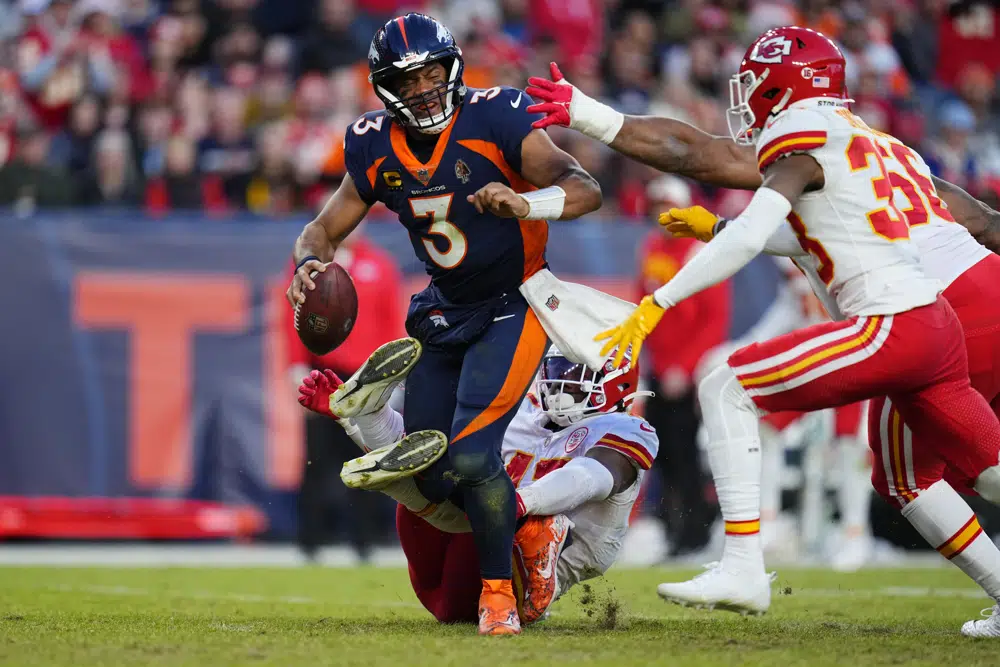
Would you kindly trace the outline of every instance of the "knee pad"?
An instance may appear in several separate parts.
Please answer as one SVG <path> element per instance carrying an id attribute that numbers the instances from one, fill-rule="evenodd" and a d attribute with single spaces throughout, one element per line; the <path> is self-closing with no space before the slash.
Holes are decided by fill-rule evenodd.
<path id="1" fill-rule="evenodd" d="M 460 483 L 468 485 L 476 485 L 490 480 L 503 471 L 502 462 L 498 453 L 482 448 L 470 446 L 472 443 L 465 439 L 449 448 L 449 456 L 452 468 Z"/>
<path id="2" fill-rule="evenodd" d="M 707 430 L 710 442 L 731 438 L 737 433 L 757 433 L 757 425 L 760 413 L 747 392 L 743 389 L 729 364 L 723 364 L 712 371 L 698 386 L 698 396 L 704 423 Z"/>
<path id="3" fill-rule="evenodd" d="M 974 486 L 975 491 L 983 498 L 995 504 L 1000 504 L 1000 464 L 986 469 L 977 477 Z"/>

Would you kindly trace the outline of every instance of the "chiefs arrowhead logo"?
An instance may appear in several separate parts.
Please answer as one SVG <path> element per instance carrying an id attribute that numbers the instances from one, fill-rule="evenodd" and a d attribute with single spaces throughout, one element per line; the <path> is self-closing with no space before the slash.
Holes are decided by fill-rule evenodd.
<path id="1" fill-rule="evenodd" d="M 589 432 L 588 427 L 580 427 L 573 431 L 568 438 L 565 447 L 565 452 L 570 453 L 577 449 L 585 440 Z"/>
<path id="2" fill-rule="evenodd" d="M 788 38 L 779 35 L 772 38 L 761 41 L 755 47 L 749 58 L 752 61 L 768 64 L 781 63 L 784 57 L 790 55 L 791 51 L 792 43 Z"/>

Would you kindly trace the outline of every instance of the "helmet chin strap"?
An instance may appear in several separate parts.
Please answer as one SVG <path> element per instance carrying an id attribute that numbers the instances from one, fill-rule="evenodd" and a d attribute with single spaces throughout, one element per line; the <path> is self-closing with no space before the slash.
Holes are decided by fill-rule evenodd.
<path id="1" fill-rule="evenodd" d="M 775 114 L 781 111 L 785 107 L 793 92 L 791 88 L 787 88 L 784 95 L 775 106 L 774 105 L 770 111 L 770 114 Z"/>

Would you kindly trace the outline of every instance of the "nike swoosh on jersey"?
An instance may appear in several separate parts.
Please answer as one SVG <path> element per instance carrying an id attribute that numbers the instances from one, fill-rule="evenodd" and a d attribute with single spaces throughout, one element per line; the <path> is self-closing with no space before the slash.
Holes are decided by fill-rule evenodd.
<path id="1" fill-rule="evenodd" d="M 522 93 L 519 93 L 519 94 L 516 100 L 515 100 L 510 103 L 513 108 L 518 108 L 522 97 Z"/>
<path id="2" fill-rule="evenodd" d="M 493 322 L 497 322 L 511 318 L 515 317 L 517 315 L 515 314 L 511 314 L 505 316 L 497 317 L 493 319 Z"/>

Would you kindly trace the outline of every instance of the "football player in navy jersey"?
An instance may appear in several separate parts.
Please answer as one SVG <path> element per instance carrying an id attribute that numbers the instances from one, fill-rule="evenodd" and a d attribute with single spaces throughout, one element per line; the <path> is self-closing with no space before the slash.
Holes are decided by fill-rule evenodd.
<path id="1" fill-rule="evenodd" d="M 521 90 L 503 87 L 471 90 L 462 83 L 463 59 L 449 29 L 429 16 L 413 13 L 388 21 L 375 35 L 368 56 L 371 83 L 386 109 L 362 115 L 346 132 L 345 155 L 348 175 L 318 217 L 305 227 L 294 248 L 297 269 L 287 296 L 293 305 L 304 301 L 304 290 L 316 287 L 309 275 L 333 259 L 338 244 L 359 224 L 372 205 L 380 201 L 398 215 L 431 279 L 429 287 L 412 298 L 407 318 L 407 332 L 422 343 L 422 357 L 406 378 L 404 412 L 406 433 L 432 429 L 450 435 L 449 453 L 417 479 L 421 490 L 432 502 L 450 498 L 464 506 L 472 528 L 483 582 L 479 628 L 480 634 L 518 634 L 520 627 L 511 581 L 511 556 L 516 526 L 515 489 L 503 469 L 500 451 L 503 436 L 539 366 L 548 344 L 547 335 L 517 288 L 544 265 L 549 220 L 575 218 L 601 207 L 601 191 L 597 182 L 532 123 L 541 117 L 525 111 L 532 102 Z M 568 535 L 552 533 L 559 551 Z"/>

